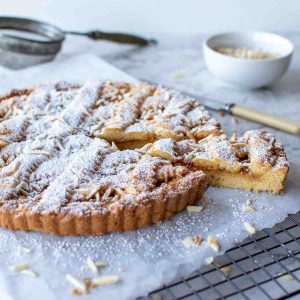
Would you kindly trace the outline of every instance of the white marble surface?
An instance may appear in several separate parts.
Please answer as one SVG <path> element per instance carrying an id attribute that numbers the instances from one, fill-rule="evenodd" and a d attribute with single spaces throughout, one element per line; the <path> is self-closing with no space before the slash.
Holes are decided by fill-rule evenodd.
<path id="1" fill-rule="evenodd" d="M 299 195 L 300 191 L 300 162 L 299 137 L 274 131 L 285 147 L 292 165 L 285 196 L 272 196 L 265 194 L 248 193 L 236 190 L 209 188 L 207 195 L 211 200 L 200 215 L 190 215 L 185 212 L 160 225 L 121 234 L 109 234 L 102 237 L 69 237 L 65 238 L 37 233 L 21 233 L 0 229 L 0 287 L 5 299 L 39 299 L 50 300 L 73 299 L 69 292 L 69 286 L 65 281 L 65 274 L 70 273 L 82 277 L 91 275 L 88 271 L 80 269 L 88 256 L 96 260 L 106 260 L 110 266 L 102 272 L 119 273 L 123 282 L 117 286 L 98 289 L 82 299 L 130 299 L 147 293 L 161 284 L 170 280 L 179 273 L 184 274 L 192 271 L 205 261 L 205 257 L 214 254 L 205 242 L 200 248 L 185 248 L 182 244 L 182 238 L 199 234 L 205 237 L 209 234 L 217 236 L 224 251 L 248 235 L 243 229 L 243 222 L 248 221 L 260 229 L 271 226 L 280 221 L 289 213 L 295 212 L 300 209 Z M 257 91 L 242 91 L 217 80 L 206 71 L 201 56 L 201 36 L 172 37 L 164 36 L 159 45 L 151 48 L 139 49 L 127 46 L 123 47 L 101 43 L 95 44 L 78 39 L 66 44 L 64 50 L 54 63 L 19 72 L 10 72 L 0 68 L 1 87 L 22 86 L 37 82 L 42 78 L 54 80 L 66 79 L 83 81 L 89 78 L 93 79 L 111 77 L 115 79 L 131 80 L 131 78 L 90 56 L 65 60 L 70 56 L 84 52 L 91 52 L 102 57 L 135 77 L 153 80 L 220 100 L 241 103 L 247 106 L 299 119 L 300 106 L 298 98 L 300 94 L 299 54 L 299 47 L 289 72 L 280 82 L 271 88 Z M 37 278 L 30 278 L 9 272 L 7 268 L 12 263 L 28 262 L 41 275 Z M 241 133 L 247 129 L 262 127 L 240 119 L 237 124 L 231 124 L 229 116 L 219 117 L 228 133 L 235 131 Z M 253 198 L 257 212 L 252 214 L 242 212 L 241 207 L 249 197 Z M 19 246 L 31 248 L 31 253 L 23 253 Z M 300 39 L 300 35 L 290 34 L 296 44 Z M 181 78 L 174 76 L 179 73 L 183 74 Z"/>

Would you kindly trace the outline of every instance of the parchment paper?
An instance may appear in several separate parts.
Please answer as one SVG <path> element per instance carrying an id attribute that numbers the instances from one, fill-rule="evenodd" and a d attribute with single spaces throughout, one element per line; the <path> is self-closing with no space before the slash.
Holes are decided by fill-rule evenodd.
<path id="1" fill-rule="evenodd" d="M 79 299 L 131 299 L 143 295 L 175 277 L 178 272 L 183 275 L 194 270 L 205 263 L 206 257 L 217 254 L 204 243 L 200 246 L 187 247 L 181 242 L 186 237 L 198 235 L 205 237 L 209 234 L 217 237 L 224 251 L 248 235 L 242 224 L 247 221 L 259 229 L 270 227 L 285 218 L 289 214 L 300 210 L 299 194 L 300 190 L 300 149 L 287 138 L 283 142 L 292 167 L 287 181 L 285 196 L 274 196 L 227 189 L 208 188 L 206 195 L 209 201 L 199 213 L 182 212 L 169 221 L 143 229 L 124 233 L 116 233 L 98 237 L 59 237 L 46 234 L 14 232 L 0 229 L 0 300 L 39 299 L 48 300 L 75 299 L 70 293 L 71 285 L 65 281 L 65 274 L 70 273 L 80 278 L 96 276 L 82 266 L 88 256 L 95 260 L 105 260 L 109 266 L 102 269 L 98 274 L 117 274 L 123 279 L 120 284 L 95 289 L 88 295 Z M 70 80 L 79 82 L 88 79 L 110 79 L 132 81 L 136 80 L 92 55 L 81 55 L 68 59 L 61 58 L 54 62 L 20 71 L 9 71 L 0 67 L 1 92 L 17 87 L 23 87 L 50 80 Z M 9 265 L 28 262 L 31 268 L 40 274 L 35 279 L 9 270 Z M 242 207 L 247 199 L 251 199 L 257 211 L 253 213 L 242 212 Z M 32 251 L 28 254 L 22 247 L 28 248 Z"/>

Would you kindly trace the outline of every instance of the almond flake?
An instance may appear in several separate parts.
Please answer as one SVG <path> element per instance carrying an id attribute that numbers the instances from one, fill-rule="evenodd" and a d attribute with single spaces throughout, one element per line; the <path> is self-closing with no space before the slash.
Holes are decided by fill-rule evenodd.
<path id="1" fill-rule="evenodd" d="M 201 206 L 187 206 L 187 208 L 186 208 L 188 212 L 199 212 L 203 210 L 203 207 Z"/>
<path id="2" fill-rule="evenodd" d="M 56 144 L 60 151 L 63 151 L 64 149 L 64 148 L 60 142 L 58 141 L 56 141 Z"/>
<path id="3" fill-rule="evenodd" d="M 113 149 L 115 150 L 119 150 L 117 146 L 113 141 L 111 144 Z"/>
<path id="4" fill-rule="evenodd" d="M 29 266 L 28 263 L 22 263 L 24 264 L 19 264 L 10 266 L 9 269 L 12 271 L 19 271 L 28 269 Z"/>
<path id="5" fill-rule="evenodd" d="M 236 137 L 236 133 L 233 133 L 233 134 L 230 139 L 230 142 L 234 143 L 234 141 L 235 143 L 237 138 Z"/>
<path id="6" fill-rule="evenodd" d="M 103 275 L 103 276 L 95 278 L 92 281 L 92 286 L 99 286 L 113 284 L 117 283 L 120 279 L 119 276 L 113 275 Z"/>
<path id="7" fill-rule="evenodd" d="M 11 188 L 12 186 L 13 185 L 6 183 L 2 183 L 4 184 L 0 184 L 0 188 Z"/>
<path id="8" fill-rule="evenodd" d="M 257 233 L 256 232 L 255 226 L 254 228 L 250 223 L 246 222 L 244 222 L 244 227 L 247 232 L 248 230 L 248 233 L 253 234 Z"/>
<path id="9" fill-rule="evenodd" d="M 87 267 L 94 273 L 98 273 L 98 269 L 97 266 L 91 258 L 87 258 L 86 263 Z"/>
<path id="10" fill-rule="evenodd" d="M 74 191 L 79 194 L 86 195 L 87 195 L 91 192 L 89 190 L 81 189 L 75 189 Z"/>
<path id="11" fill-rule="evenodd" d="M 73 275 L 67 274 L 66 276 L 66 280 L 70 283 L 76 288 L 80 290 L 81 292 L 86 293 L 87 291 L 87 286 L 86 288 L 85 284 L 75 277 Z"/>
<path id="12" fill-rule="evenodd" d="M 26 270 L 21 270 L 20 273 L 22 273 L 22 274 L 34 277 L 36 277 L 39 275 L 37 273 L 30 269 L 24 269 Z"/>
<path id="13" fill-rule="evenodd" d="M 214 251 L 219 252 L 220 250 L 220 245 L 218 243 L 217 239 L 212 236 L 209 235 L 207 239 L 207 241 L 209 245 Z"/>
<path id="14" fill-rule="evenodd" d="M 137 193 L 136 189 L 133 187 L 127 187 L 127 189 L 126 187 L 124 191 L 129 194 L 136 195 Z"/>

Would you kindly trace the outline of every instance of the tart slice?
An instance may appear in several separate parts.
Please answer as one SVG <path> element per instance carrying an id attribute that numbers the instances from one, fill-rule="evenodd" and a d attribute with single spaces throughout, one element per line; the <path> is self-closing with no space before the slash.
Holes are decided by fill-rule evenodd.
<path id="1" fill-rule="evenodd" d="M 201 140 L 197 143 L 189 141 L 176 142 L 170 139 L 166 139 L 155 142 L 153 145 L 147 145 L 142 149 L 151 155 L 158 156 L 174 161 L 181 160 L 191 164 L 198 169 L 203 171 L 208 177 L 208 183 L 215 186 L 245 189 L 243 190 L 264 191 L 276 194 L 280 193 L 283 189 L 285 179 L 288 173 L 289 167 L 282 144 L 277 143 L 274 136 L 266 131 L 260 130 L 247 131 L 240 139 L 234 136 L 229 140 L 225 135 L 215 136 L 211 135 Z"/>
<path id="2" fill-rule="evenodd" d="M 133 84 L 121 83 L 113 83 L 108 81 L 102 85 L 97 100 L 93 106 L 94 110 L 92 115 L 96 125 L 90 129 L 93 135 L 118 144 L 120 148 L 134 148 L 162 138 L 171 138 L 177 141 L 188 139 L 194 139 L 199 140 L 211 134 L 218 135 L 222 133 L 219 123 L 195 100 L 184 96 L 177 92 L 169 90 L 160 86 L 155 87 L 144 83 Z"/>

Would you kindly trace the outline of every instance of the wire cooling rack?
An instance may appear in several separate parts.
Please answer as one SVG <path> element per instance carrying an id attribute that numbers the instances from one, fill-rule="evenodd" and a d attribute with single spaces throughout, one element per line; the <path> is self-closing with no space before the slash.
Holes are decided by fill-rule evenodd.
<path id="1" fill-rule="evenodd" d="M 166 285 L 152 292 L 147 296 L 138 299 L 161 299 L 165 300 L 178 299 L 186 299 L 190 300 L 199 299 L 207 300 L 220 299 L 253 299 L 257 300 L 274 299 L 300 299 L 300 211 L 297 214 L 289 215 L 284 222 L 277 224 L 271 229 L 265 229 L 250 237 L 226 252 L 224 255 L 217 257 L 212 265 L 204 266 L 186 277 L 181 277 Z"/>

